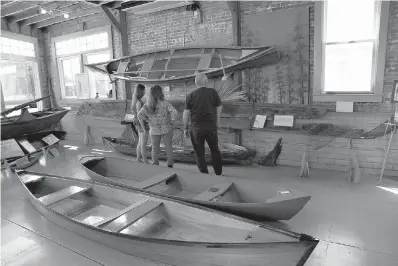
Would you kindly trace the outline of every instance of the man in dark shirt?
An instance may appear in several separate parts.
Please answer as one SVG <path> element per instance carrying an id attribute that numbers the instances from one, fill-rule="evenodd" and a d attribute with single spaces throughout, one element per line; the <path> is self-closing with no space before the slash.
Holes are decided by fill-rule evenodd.
<path id="1" fill-rule="evenodd" d="M 196 76 L 195 81 L 197 89 L 187 96 L 186 101 L 185 109 L 183 113 L 184 131 L 184 136 L 189 137 L 188 130 L 188 122 L 191 117 L 191 129 L 190 134 L 193 147 L 196 157 L 197 165 L 201 173 L 208 173 L 205 157 L 205 140 L 210 148 L 212 159 L 212 164 L 216 175 L 222 175 L 222 161 L 220 151 L 218 145 L 218 138 L 217 129 L 220 123 L 220 116 L 222 109 L 221 100 L 216 90 L 212 88 L 207 88 L 207 78 L 205 74 L 201 73 Z"/>

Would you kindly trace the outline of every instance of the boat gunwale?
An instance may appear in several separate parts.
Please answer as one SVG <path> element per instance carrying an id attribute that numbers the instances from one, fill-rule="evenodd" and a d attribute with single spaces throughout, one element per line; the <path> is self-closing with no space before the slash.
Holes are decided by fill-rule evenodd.
<path id="1" fill-rule="evenodd" d="M 105 64 L 107 65 L 111 63 L 130 58 L 144 55 L 148 54 L 164 52 L 170 51 L 171 49 L 178 50 L 200 49 L 220 49 L 241 50 L 262 50 L 260 49 L 268 50 L 274 48 L 276 48 L 276 44 L 271 46 L 252 46 L 254 47 L 248 46 L 188 46 L 180 47 L 162 48 L 151 50 L 146 52 L 142 52 L 137 54 L 125 56 L 115 59 L 97 63 L 89 64 L 85 64 L 90 66 Z"/>
<path id="2" fill-rule="evenodd" d="M 83 180 L 67 177 L 50 174 L 36 172 L 24 170 L 16 170 L 15 173 L 25 189 L 29 193 L 30 199 L 35 201 L 39 205 L 73 223 L 90 229 L 96 231 L 114 236 L 135 240 L 160 244 L 164 244 L 190 246 L 198 246 L 210 248 L 216 247 L 219 248 L 232 248 L 237 247 L 250 248 L 254 246 L 261 247 L 268 245 L 287 244 L 308 244 L 311 246 L 318 244 L 319 240 L 313 237 L 302 234 L 260 223 L 246 218 L 223 212 L 214 210 L 210 208 L 181 201 L 172 199 L 162 196 L 155 196 L 146 192 L 138 192 L 138 194 L 142 194 L 151 197 L 184 205 L 213 213 L 256 226 L 260 228 L 283 234 L 297 239 L 297 242 L 281 242 L 259 243 L 234 243 L 185 241 L 175 240 L 158 239 L 132 235 L 112 232 L 104 230 L 100 228 L 77 221 L 50 208 L 39 201 L 32 193 L 24 183 L 17 173 L 22 173 L 40 175 L 47 177 L 86 184 L 91 184 L 108 188 L 119 189 L 123 191 L 130 192 L 128 189 L 115 185 L 99 183 L 99 182 L 88 180 Z M 303 235 L 307 236 L 306 238 L 302 238 Z"/>
<path id="3" fill-rule="evenodd" d="M 233 202 L 205 201 L 201 200 L 197 200 L 188 198 L 165 194 L 157 192 L 149 192 L 149 193 L 177 200 L 186 202 L 187 200 L 194 203 L 199 204 L 204 204 L 213 206 L 218 207 L 232 207 L 238 205 L 243 207 L 248 206 L 256 205 L 260 207 L 263 206 L 268 206 L 275 203 L 279 203 L 283 201 L 277 202 Z M 132 162 L 124 158 L 120 158 L 111 156 L 106 156 L 84 155 L 80 155 L 78 160 L 80 164 L 84 169 L 102 177 L 104 180 L 108 180 L 110 182 L 114 185 L 125 188 L 131 190 L 143 192 L 148 192 L 148 190 L 144 189 L 137 188 L 123 183 L 115 181 L 111 178 L 98 173 L 87 167 L 80 160 L 86 157 L 101 158 L 107 159 L 106 158 L 120 159 L 131 163 Z M 285 200 L 291 200 L 308 199 L 307 202 L 311 199 L 311 195 L 305 195 L 301 196 L 296 196 Z M 201 176 L 205 174 L 199 173 L 194 173 Z M 273 198 L 276 196 L 272 196 L 268 200 Z M 182 168 L 181 171 L 185 171 Z M 177 173 L 177 179 L 179 176 Z M 125 178 L 128 179 L 128 177 Z M 256 182 L 257 181 L 251 181 Z"/>
<path id="4" fill-rule="evenodd" d="M 276 50 L 276 46 L 273 46 L 268 49 L 263 50 L 253 54 L 253 56 L 249 55 L 243 59 L 231 65 L 201 72 L 205 74 L 211 74 L 221 70 L 227 71 L 232 68 L 243 64 L 249 61 L 258 59 L 264 56 L 268 53 L 278 53 L 278 58 L 277 63 L 280 59 L 280 51 Z M 161 79 L 148 79 L 140 77 L 126 77 L 108 72 L 108 70 L 105 71 L 112 77 L 127 81 L 136 82 L 144 82 L 149 83 L 154 82 L 161 83 L 173 81 L 183 81 L 187 79 L 190 79 L 198 75 L 194 73 L 186 75 Z M 106 70 L 108 66 L 111 62 L 110 62 L 106 66 Z M 124 60 L 122 59 L 115 59 L 118 60 Z M 101 63 L 97 63 L 97 65 L 99 64 Z"/>
<path id="5" fill-rule="evenodd" d="M 46 115 L 38 117 L 34 117 L 36 118 L 29 121 L 25 121 L 17 122 L 15 121 L 21 116 L 19 115 L 8 117 L 5 118 L 15 118 L 14 120 L 10 121 L 1 122 L 1 125 L 2 127 L 6 125 L 14 125 L 30 123 L 30 122 L 44 119 L 60 114 L 66 113 L 70 111 L 71 110 L 65 109 L 64 108 L 61 110 L 54 110 L 53 113 Z M 49 112 L 47 111 L 42 110 L 37 112 L 31 113 L 30 114 L 34 115 L 35 113 L 44 112 Z M 31 134 L 36 133 L 38 132 L 34 132 Z"/>

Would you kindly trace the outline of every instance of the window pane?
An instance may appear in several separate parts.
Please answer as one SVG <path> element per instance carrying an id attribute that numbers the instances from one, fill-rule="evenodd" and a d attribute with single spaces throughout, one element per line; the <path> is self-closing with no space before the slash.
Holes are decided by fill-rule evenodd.
<path id="1" fill-rule="evenodd" d="M 335 0 L 333 1 L 325 1 L 326 28 L 325 41 L 328 42 L 338 42 L 371 39 L 375 38 L 375 31 L 374 22 L 376 7 L 375 1 L 371 0 L 355 1 L 344 1 L 344 3 Z"/>
<path id="2" fill-rule="evenodd" d="M 63 75 L 63 86 L 64 96 L 67 97 L 77 97 L 77 92 L 75 84 L 75 75 L 79 73 L 81 68 L 80 62 L 80 58 L 76 56 L 77 57 L 67 58 L 60 60 L 62 69 L 62 71 L 61 75 Z"/>
<path id="3" fill-rule="evenodd" d="M 91 70 L 87 68 L 86 69 L 86 70 L 89 75 L 90 91 L 90 95 L 92 98 L 95 97 L 96 93 L 98 92 L 100 98 L 107 98 L 107 96 L 109 92 L 112 88 L 112 84 L 110 84 L 110 80 L 108 76 Z M 107 51 L 106 52 L 102 52 L 90 54 L 86 55 L 86 62 L 89 64 L 102 62 L 107 61 L 111 59 L 110 53 L 111 52 Z"/>
<path id="4" fill-rule="evenodd" d="M 373 42 L 365 42 L 367 43 L 346 44 L 326 45 L 325 54 L 325 92 L 371 92 L 373 48 Z"/>
<path id="5" fill-rule="evenodd" d="M 2 60 L 0 63 L 1 72 L 0 70 L 0 78 L 2 85 L 4 99 L 6 105 L 15 105 L 20 104 L 27 101 L 35 98 L 37 90 L 36 86 L 37 68 L 35 67 L 35 63 L 29 62 L 17 62 L 6 60 Z"/>

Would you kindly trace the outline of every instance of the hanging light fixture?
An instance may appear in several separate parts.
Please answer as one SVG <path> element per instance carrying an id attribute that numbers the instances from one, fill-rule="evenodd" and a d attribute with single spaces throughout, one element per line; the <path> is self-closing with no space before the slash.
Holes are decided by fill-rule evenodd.
<path id="1" fill-rule="evenodd" d="M 48 11 L 43 8 L 40 8 L 40 13 L 42 14 L 46 14 L 47 12 Z"/>
<path id="2" fill-rule="evenodd" d="M 64 18 L 68 19 L 66 18 L 69 18 L 69 14 L 68 13 L 64 13 L 63 17 L 64 15 Z"/>

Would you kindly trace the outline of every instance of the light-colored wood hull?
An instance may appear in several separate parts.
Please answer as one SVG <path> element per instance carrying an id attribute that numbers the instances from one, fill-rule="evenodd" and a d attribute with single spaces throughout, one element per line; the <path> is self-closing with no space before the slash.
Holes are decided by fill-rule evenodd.
<path id="1" fill-rule="evenodd" d="M 280 234 L 282 239 L 287 240 L 279 242 L 274 240 L 270 242 L 265 241 L 254 243 L 247 243 L 248 239 L 234 243 L 185 241 L 151 238 L 107 231 L 94 226 L 82 223 L 56 212 L 54 209 L 45 205 L 33 195 L 25 185 L 23 180 L 18 176 L 19 181 L 24 185 L 28 198 L 35 208 L 45 217 L 59 226 L 86 238 L 122 252 L 150 260 L 175 265 L 234 265 L 238 266 L 245 265 L 272 265 L 276 266 L 303 265 L 315 247 L 318 241 L 306 235 L 301 235 L 268 226 L 257 224 L 241 218 L 230 216 L 230 219 L 237 220 L 247 224 L 248 228 L 253 226 L 262 230 Z M 71 179 L 61 178 L 72 185 L 81 185 L 104 189 L 109 189 L 109 193 L 105 193 L 110 197 L 119 191 L 118 195 L 126 192 L 120 188 L 97 184 L 92 182 L 76 181 Z M 198 207 L 171 201 L 165 198 L 155 198 L 169 205 L 179 205 L 192 208 L 193 212 L 210 212 L 217 216 L 228 216 L 228 215 L 210 210 L 202 207 Z"/>
<path id="2" fill-rule="evenodd" d="M 192 195 L 198 194 L 208 189 L 217 184 L 225 183 L 230 181 L 227 177 L 201 174 L 179 169 L 168 169 L 166 170 L 162 167 L 134 162 L 126 159 L 109 157 L 103 157 L 88 155 L 80 155 L 79 160 L 81 165 L 91 179 L 98 182 L 116 185 L 130 189 L 141 191 L 147 191 L 154 194 L 208 207 L 255 220 L 289 220 L 295 215 L 304 207 L 311 197 L 296 191 L 286 190 L 278 187 L 267 182 L 245 181 L 241 180 L 234 181 L 234 187 L 230 195 L 226 194 L 221 196 L 216 200 L 196 200 Z M 178 182 L 184 184 L 184 187 L 191 192 L 191 195 L 177 194 L 167 194 L 166 189 L 162 190 L 146 190 L 138 188 L 136 184 L 160 173 L 176 173 L 178 177 Z M 105 164 L 99 168 L 94 167 L 99 160 L 106 160 Z M 244 200 L 236 200 L 243 197 Z M 90 162 L 94 163 L 92 166 Z"/>
<path id="3" fill-rule="evenodd" d="M 6 139 L 19 137 L 19 136 L 36 132 L 48 129 L 54 124 L 58 123 L 70 110 L 63 109 L 65 110 L 52 111 L 48 111 L 49 114 L 37 117 L 33 117 L 35 116 L 30 113 L 31 119 L 24 120 L 20 120 L 20 117 L 16 117 L 14 121 L 10 118 L 3 118 L 1 122 L 1 140 Z"/>
<path id="4" fill-rule="evenodd" d="M 118 79 L 145 84 L 161 84 L 187 82 L 194 79 L 197 72 L 204 72 L 211 79 L 236 71 L 248 68 L 259 67 L 277 63 L 280 59 L 280 54 L 275 46 L 269 47 L 234 47 L 184 47 L 168 49 L 163 49 L 121 58 L 99 64 L 85 65 L 93 69 L 110 75 Z M 122 71 L 119 67 L 121 63 L 127 64 Z M 106 67 L 98 67 L 103 64 Z"/>

